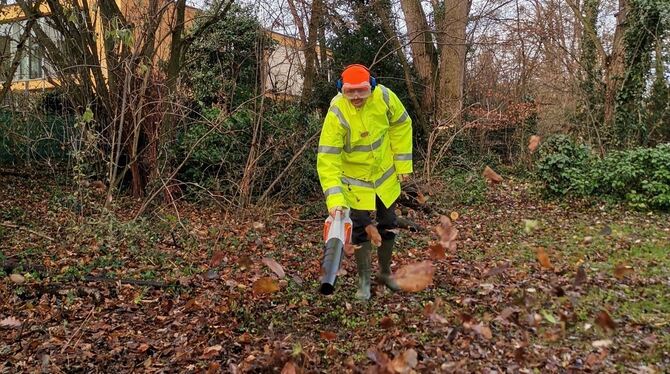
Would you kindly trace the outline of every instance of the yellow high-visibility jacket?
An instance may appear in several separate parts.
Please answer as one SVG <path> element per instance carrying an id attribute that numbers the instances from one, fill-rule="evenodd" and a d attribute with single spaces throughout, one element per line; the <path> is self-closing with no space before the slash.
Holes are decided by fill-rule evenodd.
<path id="1" fill-rule="evenodd" d="M 320 136 L 317 159 L 317 169 L 328 209 L 338 206 L 348 207 L 359 210 L 375 210 L 375 195 L 388 207 L 400 196 L 400 185 L 397 175 L 412 173 L 412 121 L 396 94 L 383 85 L 377 85 L 363 107 L 358 110 L 340 93 L 331 100 L 331 106 L 325 118 Z"/>

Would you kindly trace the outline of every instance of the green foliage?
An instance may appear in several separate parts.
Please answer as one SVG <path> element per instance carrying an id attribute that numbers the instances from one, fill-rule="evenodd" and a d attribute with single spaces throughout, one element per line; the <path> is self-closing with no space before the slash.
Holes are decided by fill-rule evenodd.
<path id="1" fill-rule="evenodd" d="M 592 168 L 592 158 L 590 149 L 586 146 L 575 142 L 570 137 L 563 135 L 558 135 L 550 138 L 541 145 L 540 150 L 541 157 L 538 163 L 538 171 L 540 179 L 544 182 L 547 192 L 553 195 L 564 195 L 569 193 L 583 196 L 591 194 L 595 187 L 592 182 L 592 178 L 588 173 Z"/>
<path id="2" fill-rule="evenodd" d="M 539 178 L 544 184 L 546 192 L 557 197 L 569 194 L 579 196 L 607 196 L 627 202 L 632 206 L 645 209 L 670 209 L 670 144 L 662 144 L 652 148 L 641 147 L 608 153 L 604 158 L 599 158 L 592 154 L 587 146 L 580 144 L 564 135 L 551 137 L 540 149 L 541 156 L 537 163 Z"/>
<path id="3" fill-rule="evenodd" d="M 260 24 L 253 14 L 251 9 L 233 5 L 225 17 L 219 20 L 205 32 L 198 36 L 186 52 L 186 62 L 181 74 L 181 82 L 190 92 L 191 99 L 197 102 L 201 102 L 208 106 L 212 104 L 222 105 L 230 110 L 257 94 L 256 89 L 260 80 L 259 72 L 262 59 L 262 49 L 271 47 L 271 41 L 265 34 Z M 200 19 L 206 20 L 207 16 Z"/>
<path id="4" fill-rule="evenodd" d="M 625 64 L 626 70 L 623 85 L 617 94 L 616 101 L 616 109 L 615 128 L 618 143 L 623 145 L 646 144 L 653 143 L 655 139 L 650 139 L 651 131 L 646 120 L 648 116 L 645 103 L 650 95 L 648 88 L 649 78 L 652 71 L 652 51 L 667 38 L 667 33 L 670 29 L 670 3 L 666 0 L 632 0 L 630 4 L 630 10 L 627 16 L 628 25 L 624 39 L 626 48 Z M 650 94 L 655 95 L 663 95 L 662 91 L 652 90 Z M 655 66 L 663 68 L 665 64 L 661 63 Z M 657 52 L 657 58 L 663 54 Z M 651 101 L 656 101 L 653 95 Z M 664 73 L 659 75 L 664 78 Z"/>

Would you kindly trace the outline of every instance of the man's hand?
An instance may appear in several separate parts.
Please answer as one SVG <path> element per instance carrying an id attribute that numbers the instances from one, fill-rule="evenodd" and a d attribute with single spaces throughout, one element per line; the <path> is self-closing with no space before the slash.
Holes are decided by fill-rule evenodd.
<path id="1" fill-rule="evenodd" d="M 336 212 L 338 211 L 342 211 L 343 209 L 343 207 L 341 206 L 336 206 L 332 208 L 329 211 L 330 216 L 335 217 Z"/>
<path id="2" fill-rule="evenodd" d="M 409 180 L 410 176 L 409 174 L 399 174 L 398 177 L 399 182 L 407 182 Z"/>

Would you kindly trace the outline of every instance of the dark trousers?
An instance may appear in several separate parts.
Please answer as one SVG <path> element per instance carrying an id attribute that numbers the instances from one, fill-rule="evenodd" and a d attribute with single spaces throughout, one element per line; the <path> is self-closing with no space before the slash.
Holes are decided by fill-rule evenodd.
<path id="1" fill-rule="evenodd" d="M 377 195 L 376 200 L 376 214 L 377 228 L 383 240 L 390 240 L 395 238 L 395 233 L 389 230 L 397 228 L 397 220 L 395 210 L 396 203 L 395 202 L 387 209 Z M 373 223 L 370 211 L 351 209 L 350 216 L 353 222 L 352 239 L 352 244 L 358 244 L 369 241 L 368 235 L 365 231 L 365 227 Z"/>

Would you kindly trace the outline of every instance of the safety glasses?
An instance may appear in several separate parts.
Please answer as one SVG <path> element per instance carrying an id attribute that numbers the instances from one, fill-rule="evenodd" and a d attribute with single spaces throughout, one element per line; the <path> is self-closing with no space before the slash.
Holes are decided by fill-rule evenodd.
<path id="1" fill-rule="evenodd" d="M 355 99 L 365 99 L 371 95 L 371 89 L 368 85 L 364 87 L 347 87 L 343 88 L 342 92 L 345 97 L 350 100 Z"/>

